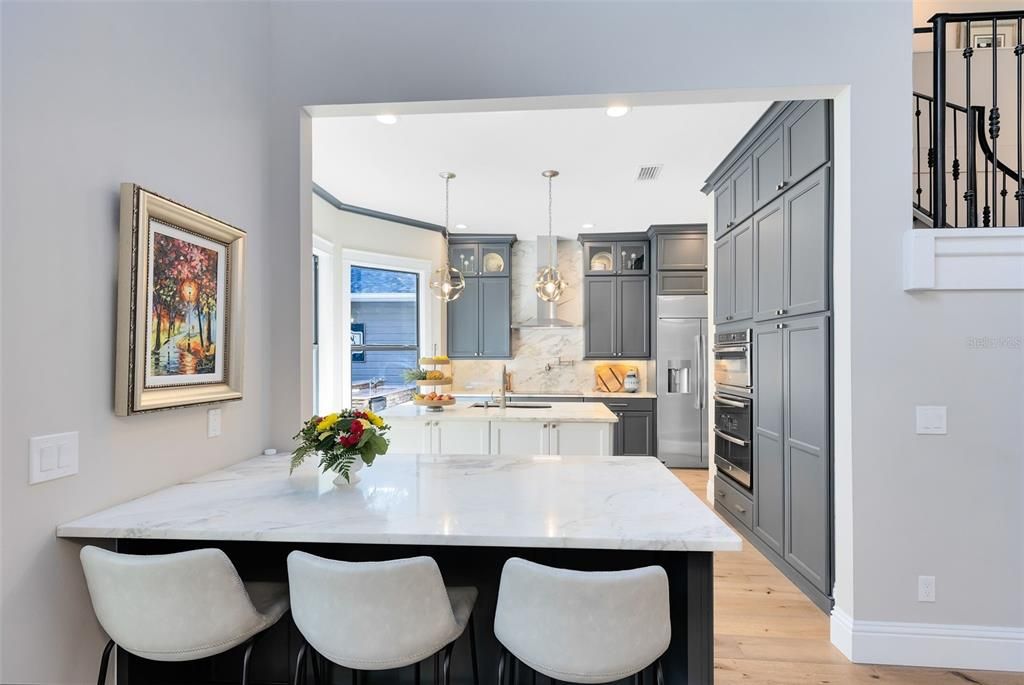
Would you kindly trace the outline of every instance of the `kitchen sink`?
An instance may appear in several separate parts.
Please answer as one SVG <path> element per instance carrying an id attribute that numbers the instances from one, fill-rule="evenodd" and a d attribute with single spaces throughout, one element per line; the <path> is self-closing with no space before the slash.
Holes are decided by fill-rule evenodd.
<path id="1" fill-rule="evenodd" d="M 548 409 L 552 408 L 552 404 L 528 403 L 506 402 L 506 408 L 527 409 Z M 470 405 L 471 408 L 499 408 L 499 404 L 496 402 L 478 402 Z"/>

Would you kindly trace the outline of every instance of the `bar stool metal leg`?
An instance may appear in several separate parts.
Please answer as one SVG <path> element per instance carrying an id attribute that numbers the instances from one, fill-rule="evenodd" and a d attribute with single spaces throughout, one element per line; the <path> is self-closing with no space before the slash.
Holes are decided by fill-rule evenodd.
<path id="1" fill-rule="evenodd" d="M 475 629 L 475 622 L 473 614 L 471 612 L 467 627 L 469 632 L 473 680 L 474 685 L 480 685 L 479 676 L 477 651 Z"/>
<path id="2" fill-rule="evenodd" d="M 299 650 L 296 663 L 294 685 L 301 685 L 304 683 L 305 675 L 305 667 L 308 644 L 303 642 Z"/>
<path id="3" fill-rule="evenodd" d="M 105 685 L 110 657 L 115 645 L 114 640 L 109 640 L 102 653 L 97 683 L 100 685 Z"/>
<path id="4" fill-rule="evenodd" d="M 497 678 L 496 685 L 504 685 L 504 678 L 507 665 L 507 660 L 509 653 L 507 649 L 502 645 L 500 649 L 497 672 Z"/>
<path id="5" fill-rule="evenodd" d="M 661 661 L 659 660 L 656 666 L 656 685 L 664 685 L 664 678 Z"/>
<path id="6" fill-rule="evenodd" d="M 241 685 L 248 685 L 249 671 L 253 648 L 254 647 L 255 639 L 251 637 L 245 644 L 243 655 Z"/>

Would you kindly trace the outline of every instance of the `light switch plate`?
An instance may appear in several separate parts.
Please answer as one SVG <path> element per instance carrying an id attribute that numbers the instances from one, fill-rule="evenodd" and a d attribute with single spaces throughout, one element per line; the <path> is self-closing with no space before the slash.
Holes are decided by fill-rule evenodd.
<path id="1" fill-rule="evenodd" d="M 916 433 L 923 435 L 929 434 L 936 435 L 943 435 L 947 434 L 947 410 L 946 406 L 916 406 Z"/>
<path id="2" fill-rule="evenodd" d="M 76 474 L 78 473 L 79 457 L 78 432 L 63 433 L 34 437 L 30 439 L 29 452 L 29 484 L 36 484 Z"/>
<path id="3" fill-rule="evenodd" d="M 222 430 L 222 416 L 221 409 L 208 409 L 208 424 L 207 437 L 209 438 L 220 437 Z"/>

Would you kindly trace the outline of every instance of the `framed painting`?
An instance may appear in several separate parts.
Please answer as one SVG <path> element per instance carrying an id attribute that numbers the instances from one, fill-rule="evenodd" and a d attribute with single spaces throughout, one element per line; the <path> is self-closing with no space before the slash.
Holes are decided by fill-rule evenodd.
<path id="1" fill-rule="evenodd" d="M 118 325 L 116 347 L 115 414 L 122 416 L 157 410 L 242 399 L 244 231 L 132 184 L 121 184 L 118 296 Z"/>

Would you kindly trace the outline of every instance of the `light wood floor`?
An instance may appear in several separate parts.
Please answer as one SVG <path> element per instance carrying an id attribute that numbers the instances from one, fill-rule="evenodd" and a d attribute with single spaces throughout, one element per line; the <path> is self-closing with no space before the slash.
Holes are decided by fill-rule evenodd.
<path id="1" fill-rule="evenodd" d="M 797 685 L 818 684 L 856 685 L 884 683 L 892 685 L 1024 685 L 1024 675 L 992 672 L 913 668 L 851 664 L 830 642 L 828 618 L 751 545 L 745 542 L 742 552 L 714 554 L 715 646 L 715 684 Z M 674 470 L 681 481 L 706 502 L 707 470 Z"/>

